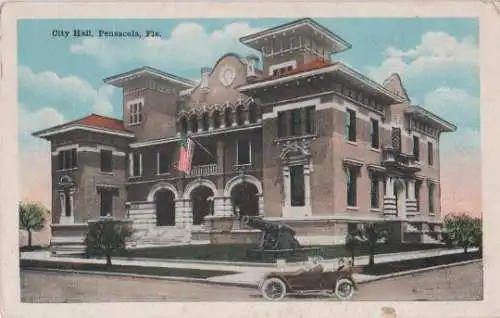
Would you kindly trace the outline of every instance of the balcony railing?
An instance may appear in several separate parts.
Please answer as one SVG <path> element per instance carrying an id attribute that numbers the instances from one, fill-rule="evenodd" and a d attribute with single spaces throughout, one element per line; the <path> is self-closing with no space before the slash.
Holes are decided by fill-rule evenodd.
<path id="1" fill-rule="evenodd" d="M 382 153 L 382 164 L 386 166 L 391 166 L 409 169 L 415 171 L 421 170 L 416 162 L 416 161 L 414 156 L 402 152 L 389 146 L 390 147 L 384 147 Z"/>
<path id="2" fill-rule="evenodd" d="M 216 164 L 210 164 L 208 165 L 199 165 L 193 166 L 191 172 L 191 176 L 206 176 L 220 174 L 222 173 L 222 167 L 220 167 Z"/>

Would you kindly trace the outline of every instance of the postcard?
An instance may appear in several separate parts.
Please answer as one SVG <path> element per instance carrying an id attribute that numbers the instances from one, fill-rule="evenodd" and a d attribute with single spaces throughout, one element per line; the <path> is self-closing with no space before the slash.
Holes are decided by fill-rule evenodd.
<path id="1" fill-rule="evenodd" d="M 500 308 L 495 301 L 498 194 L 493 193 L 500 184 L 495 175 L 500 152 L 496 138 L 498 60 L 500 17 L 496 2 L 358 2 L 236 3 L 5 3 L 2 12 L 2 104 L 6 119 L 2 126 L 2 231 L 1 304 L 3 317 L 86 315 L 146 316 L 224 316 L 460 317 L 490 317 Z"/>

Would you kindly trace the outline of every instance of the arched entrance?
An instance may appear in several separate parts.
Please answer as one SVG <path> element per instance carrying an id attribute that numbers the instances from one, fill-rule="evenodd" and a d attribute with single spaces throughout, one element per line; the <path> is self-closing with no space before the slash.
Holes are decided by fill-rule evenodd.
<path id="1" fill-rule="evenodd" d="M 236 209 L 239 209 L 239 215 L 257 216 L 259 213 L 258 189 L 254 184 L 247 182 L 241 182 L 233 187 L 231 191 L 231 198 L 233 205 L 233 213 L 236 213 Z"/>
<path id="2" fill-rule="evenodd" d="M 201 185 L 192 190 L 190 196 L 192 202 L 193 220 L 193 225 L 201 225 L 203 222 L 206 215 L 212 215 L 214 210 L 213 199 L 214 194 L 211 188 Z"/>
<path id="3" fill-rule="evenodd" d="M 175 226 L 175 194 L 169 190 L 163 189 L 156 192 L 155 196 L 156 212 L 156 226 Z"/>

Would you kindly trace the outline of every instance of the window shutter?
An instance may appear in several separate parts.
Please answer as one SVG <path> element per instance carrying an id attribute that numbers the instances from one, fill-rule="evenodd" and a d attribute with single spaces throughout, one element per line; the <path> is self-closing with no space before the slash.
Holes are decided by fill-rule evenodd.
<path id="1" fill-rule="evenodd" d="M 345 112 L 344 121 L 344 134 L 346 139 L 349 139 L 349 131 L 350 117 L 350 113 L 347 109 Z"/>
<path id="2" fill-rule="evenodd" d="M 129 153 L 129 175 L 132 176 L 134 175 L 134 168 L 133 170 L 134 166 L 133 153 Z"/>
<path id="3" fill-rule="evenodd" d="M 142 153 L 139 153 L 139 167 L 140 171 L 139 175 L 142 176 L 143 172 L 142 156 Z"/>

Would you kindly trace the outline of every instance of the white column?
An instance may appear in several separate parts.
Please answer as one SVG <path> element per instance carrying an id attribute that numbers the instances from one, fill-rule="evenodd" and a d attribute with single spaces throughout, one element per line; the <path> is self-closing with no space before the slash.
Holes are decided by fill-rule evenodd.
<path id="1" fill-rule="evenodd" d="M 386 196 L 389 197 L 394 197 L 394 179 L 391 177 L 387 177 L 386 180 Z"/>
<path id="2" fill-rule="evenodd" d="M 185 222 L 184 203 L 184 199 L 176 199 L 175 202 L 175 226 L 180 228 L 185 227 Z"/>
<path id="3" fill-rule="evenodd" d="M 286 208 L 289 208 L 290 206 L 291 187 L 290 182 L 290 176 L 289 167 L 285 166 L 287 167 L 283 167 L 283 172 L 282 170 L 283 176 L 284 198 L 284 205 L 282 205 Z"/>
<path id="4" fill-rule="evenodd" d="M 74 215 L 75 208 L 74 201 L 74 195 L 75 191 L 73 190 L 72 189 L 69 193 L 69 197 L 71 210 L 70 211 L 69 221 L 72 225 L 74 222 L 75 213 Z"/>
<path id="5" fill-rule="evenodd" d="M 189 230 L 192 226 L 193 220 L 193 215 L 192 204 L 191 200 L 186 200 L 184 203 L 184 218 L 188 229 L 189 227 Z"/>
<path id="6" fill-rule="evenodd" d="M 310 164 L 304 165 L 304 180 L 305 186 L 304 184 L 305 194 L 305 203 L 306 215 L 310 215 L 311 213 L 311 198 L 310 171 L 310 165 L 308 165 Z"/>
<path id="7" fill-rule="evenodd" d="M 225 198 L 223 197 L 214 197 L 214 216 L 224 216 L 227 214 L 225 204 Z"/>
<path id="8" fill-rule="evenodd" d="M 231 197 L 225 197 L 224 200 L 224 206 L 225 216 L 232 216 L 233 214 L 233 209 Z"/>
<path id="9" fill-rule="evenodd" d="M 259 210 L 258 215 L 260 216 L 264 216 L 264 203 L 263 194 L 259 194 L 257 195 L 258 197 L 258 202 Z"/>
<path id="10" fill-rule="evenodd" d="M 409 180 L 408 183 L 408 199 L 411 200 L 415 200 L 415 180 Z"/>
<path id="11" fill-rule="evenodd" d="M 65 193 L 62 191 L 60 192 L 59 193 L 60 202 L 61 206 L 60 219 L 59 223 L 61 224 L 65 224 L 66 219 L 65 212 Z"/>

